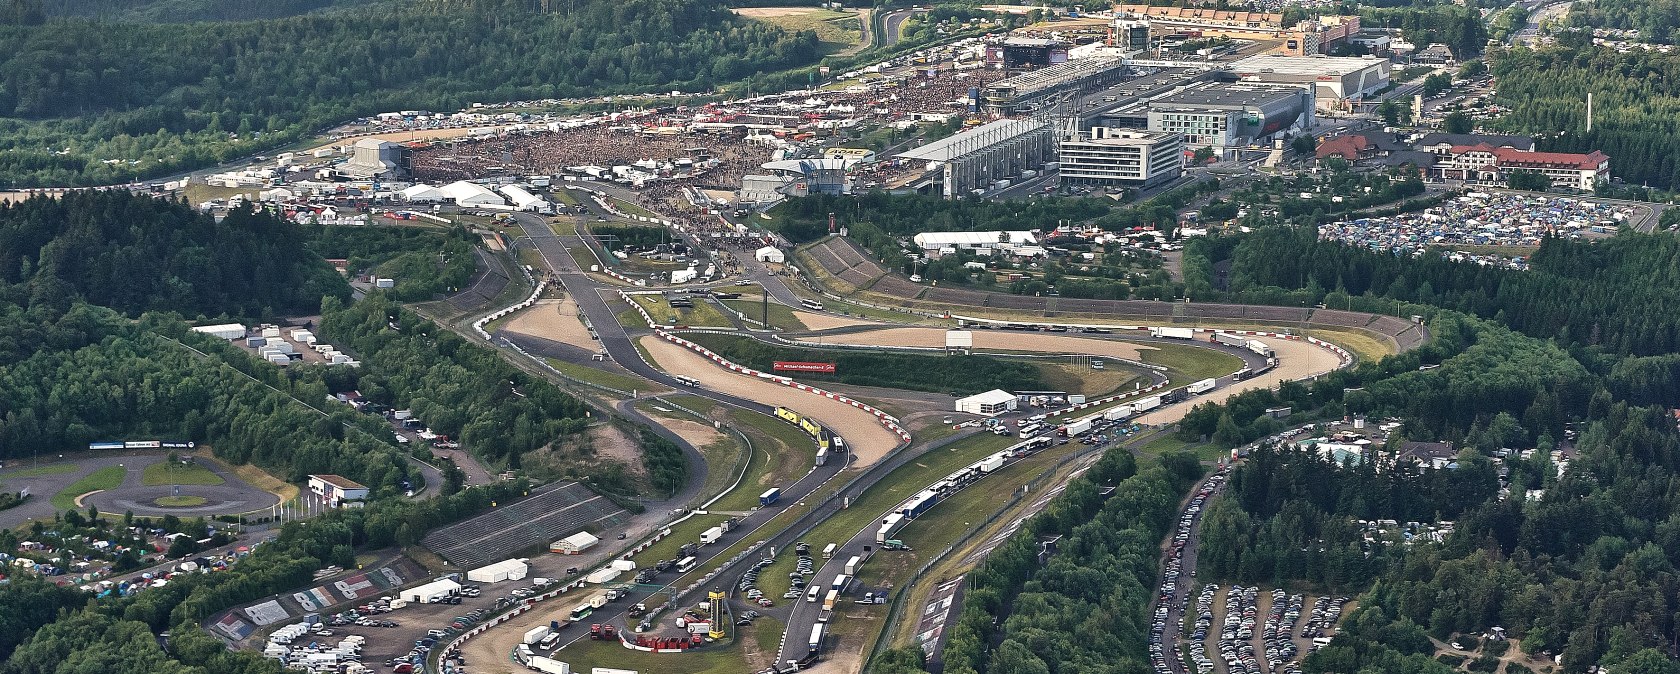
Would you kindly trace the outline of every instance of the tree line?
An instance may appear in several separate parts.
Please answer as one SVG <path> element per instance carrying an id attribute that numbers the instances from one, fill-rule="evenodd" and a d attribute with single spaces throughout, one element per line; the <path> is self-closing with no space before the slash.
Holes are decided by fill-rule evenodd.
<path id="1" fill-rule="evenodd" d="M 1 25 L 0 92 L 0 186 L 107 184 L 169 173 L 231 159 L 301 139 L 332 124 L 381 111 L 412 109 L 454 110 L 476 101 L 591 96 L 614 92 L 703 91 L 760 74 L 814 63 L 821 55 L 814 31 L 793 32 L 733 16 L 720 2 L 567 0 L 563 2 L 436 2 L 384 4 L 264 20 L 212 23 L 160 24 L 72 17 L 49 18 L 37 25 Z"/>

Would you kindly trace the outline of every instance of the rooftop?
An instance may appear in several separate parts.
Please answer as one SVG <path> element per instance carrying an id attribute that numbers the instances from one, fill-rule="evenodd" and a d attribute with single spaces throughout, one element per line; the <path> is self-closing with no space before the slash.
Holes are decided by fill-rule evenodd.
<path id="1" fill-rule="evenodd" d="M 1012 393 L 999 389 L 993 390 L 981 393 L 961 399 L 959 402 L 970 402 L 993 405 L 1004 404 L 1015 400 L 1016 396 Z"/>
<path id="2" fill-rule="evenodd" d="M 1258 55 L 1232 63 L 1231 72 L 1246 76 L 1263 72 L 1288 75 L 1341 76 L 1356 73 L 1373 66 L 1387 63 L 1386 59 L 1359 57 Z"/>
<path id="3" fill-rule="evenodd" d="M 350 479 L 334 474 L 321 474 L 317 475 L 309 475 L 311 479 L 317 480 L 343 490 L 349 490 L 366 489 L 368 488 Z"/>
<path id="4" fill-rule="evenodd" d="M 961 132 L 897 155 L 904 158 L 931 161 L 947 161 L 963 155 L 1046 127 L 1044 122 L 1015 119 L 1000 119 L 965 132 Z"/>
<path id="5" fill-rule="evenodd" d="M 1177 93 L 1162 97 L 1150 103 L 1150 108 L 1195 107 L 1258 107 L 1287 101 L 1304 94 L 1304 89 L 1295 85 L 1247 83 L 1207 83 L 1203 86 L 1187 88 Z"/>
<path id="6" fill-rule="evenodd" d="M 1421 147 L 1438 146 L 1444 144 L 1454 146 L 1484 144 L 1495 146 L 1511 147 L 1524 150 L 1533 150 L 1534 142 L 1531 137 L 1478 134 L 1464 134 L 1430 133 L 1425 135 L 1417 141 L 1416 146 Z"/>

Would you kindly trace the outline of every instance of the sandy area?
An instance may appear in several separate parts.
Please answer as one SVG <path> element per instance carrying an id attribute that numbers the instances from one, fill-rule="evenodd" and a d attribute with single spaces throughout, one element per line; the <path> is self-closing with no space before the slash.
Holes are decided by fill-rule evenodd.
<path id="1" fill-rule="evenodd" d="M 974 346 L 978 349 L 1090 354 L 1141 361 L 1141 351 L 1150 347 L 1134 343 L 1103 339 L 1082 338 L 1050 333 L 1037 333 L 1013 331 L 978 330 L 972 331 Z M 945 347 L 946 329 L 938 328 L 901 327 L 872 331 L 803 339 L 815 343 L 887 346 Z"/>
<path id="2" fill-rule="evenodd" d="M 561 300 L 549 299 L 539 300 L 532 308 L 514 315 L 506 324 L 504 328 L 512 332 L 548 339 L 572 345 L 593 352 L 600 351 L 600 344 L 592 339 L 590 333 L 578 317 L 578 311 L 574 301 L 569 296 Z"/>
<path id="3" fill-rule="evenodd" d="M 872 414 L 844 403 L 757 378 L 726 371 L 702 356 L 654 336 L 644 336 L 639 342 L 648 352 L 659 368 L 667 372 L 696 378 L 709 388 L 769 405 L 782 405 L 816 419 L 828 427 L 839 430 L 857 459 L 857 468 L 871 465 L 891 452 L 898 444 L 897 436 L 882 426 Z"/>
<path id="4" fill-rule="evenodd" d="M 1270 345 L 1278 356 L 1278 367 L 1263 375 L 1215 391 L 1206 395 L 1194 397 L 1184 402 L 1167 406 L 1140 417 L 1135 421 L 1151 425 L 1163 425 L 1176 422 L 1197 404 L 1208 402 L 1219 403 L 1236 394 L 1258 388 L 1272 388 L 1286 381 L 1302 379 L 1334 370 L 1339 364 L 1339 359 L 1335 354 L 1306 342 L 1266 337 L 1251 337 Z"/>
<path id="5" fill-rule="evenodd" d="M 813 7 L 755 7 L 753 8 L 735 8 L 730 11 L 739 15 L 751 18 L 764 18 L 788 16 L 796 16 L 820 12 L 825 10 Z"/>
<path id="6" fill-rule="evenodd" d="M 628 435 L 623 429 L 611 424 L 604 424 L 591 429 L 589 436 L 591 446 L 598 457 L 625 465 L 630 472 L 645 473 L 645 468 L 641 462 L 642 454 L 639 443 Z"/>
<path id="7" fill-rule="evenodd" d="M 708 425 L 695 421 L 680 420 L 662 416 L 657 418 L 659 425 L 675 433 L 697 449 L 705 447 L 724 437 L 721 432 Z"/>
<path id="8" fill-rule="evenodd" d="M 863 325 L 881 325 L 878 322 L 795 310 L 793 315 L 810 330 L 822 330 Z"/>

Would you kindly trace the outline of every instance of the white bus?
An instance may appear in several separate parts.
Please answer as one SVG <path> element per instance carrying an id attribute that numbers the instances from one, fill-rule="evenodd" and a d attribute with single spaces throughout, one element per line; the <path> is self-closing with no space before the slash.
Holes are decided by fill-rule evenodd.
<path id="1" fill-rule="evenodd" d="M 697 567 L 698 561 L 695 557 L 691 556 L 682 559 L 677 562 L 676 568 L 679 573 L 685 573 L 692 570 Z"/>
<path id="2" fill-rule="evenodd" d="M 824 309 L 824 305 L 820 302 L 811 299 L 801 298 L 800 302 L 805 308 L 817 311 L 820 311 Z"/>

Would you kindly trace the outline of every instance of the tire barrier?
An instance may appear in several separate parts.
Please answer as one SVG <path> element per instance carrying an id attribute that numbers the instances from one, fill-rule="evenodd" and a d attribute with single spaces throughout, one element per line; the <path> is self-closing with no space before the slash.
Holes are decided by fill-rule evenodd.
<path id="1" fill-rule="evenodd" d="M 544 279 L 537 282 L 531 295 L 521 302 L 502 309 L 480 318 L 473 323 L 473 330 L 483 339 L 490 340 L 490 336 L 484 328 L 488 323 L 508 315 L 512 313 L 532 306 L 547 288 L 548 280 Z M 522 265 L 519 266 L 529 283 L 533 280 L 530 272 Z"/>

